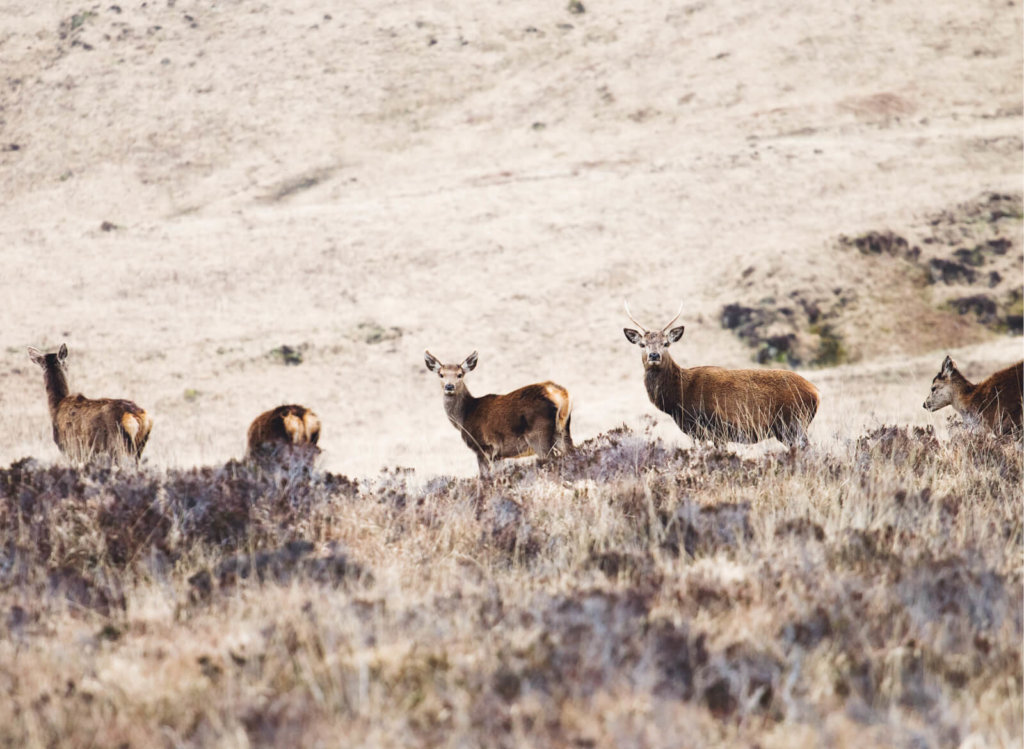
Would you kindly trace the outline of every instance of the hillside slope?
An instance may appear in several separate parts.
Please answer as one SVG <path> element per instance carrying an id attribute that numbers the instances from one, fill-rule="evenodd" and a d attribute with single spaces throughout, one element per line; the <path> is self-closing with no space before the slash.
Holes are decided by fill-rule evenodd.
<path id="1" fill-rule="evenodd" d="M 358 473 L 396 462 L 431 472 L 473 473 L 473 461 L 443 417 L 437 389 L 420 362 L 425 347 L 446 360 L 481 351 L 471 390 L 498 393 L 538 379 L 555 379 L 575 394 L 577 433 L 584 437 L 649 412 L 636 354 L 621 337 L 623 297 L 649 325 L 669 318 L 681 302 L 688 331 L 677 356 L 684 363 L 748 364 L 753 354 L 718 321 L 723 306 L 745 299 L 744 268 L 759 267 L 781 289 L 810 279 L 826 289 L 836 273 L 859 285 L 863 338 L 877 343 L 851 372 L 812 374 L 827 390 L 816 439 L 852 434 L 870 415 L 852 406 L 861 399 L 875 404 L 879 420 L 937 423 L 918 406 L 944 346 L 956 345 L 981 373 L 1020 355 L 1020 343 L 976 327 L 943 333 L 948 314 L 934 319 L 927 346 L 902 347 L 909 330 L 891 323 L 891 304 L 872 319 L 871 300 L 893 294 L 889 284 L 850 277 L 830 249 L 839 236 L 919 227 L 928 217 L 987 192 L 1019 191 L 1021 168 L 1021 20 L 1018 8 L 1005 2 L 897 2 L 860 7 L 767 0 L 739 9 L 725 2 L 646 5 L 610 0 L 571 14 L 563 4 L 348 3 L 342 13 L 305 0 L 281 4 L 176 1 L 116 5 L 60 3 L 0 9 L 4 74 L 0 94 L 0 239 L 4 247 L 4 360 L 0 368 L 0 463 L 28 454 L 55 459 L 38 374 L 27 362 L 23 347 L 70 343 L 77 386 L 89 395 L 130 395 L 156 416 L 149 459 L 160 466 L 220 461 L 240 454 L 248 420 L 277 402 L 306 402 L 322 415 L 328 467 Z M 287 367 L 272 352 L 285 344 L 301 351 L 301 365 Z M 669 425 L 658 425 L 662 436 L 686 443 Z M 1019 219 L 1011 230 L 1015 253 L 1021 249 Z M 860 375 L 883 366 L 882 384 Z"/>

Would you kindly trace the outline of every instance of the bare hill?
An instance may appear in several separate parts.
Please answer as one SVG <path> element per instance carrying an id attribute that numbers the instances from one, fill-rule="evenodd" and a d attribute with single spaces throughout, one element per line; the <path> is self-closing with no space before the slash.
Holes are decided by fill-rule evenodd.
<path id="1" fill-rule="evenodd" d="M 220 461 L 241 454 L 248 420 L 279 402 L 305 402 L 323 417 L 327 466 L 361 474 L 395 462 L 430 472 L 473 473 L 473 461 L 443 417 L 435 384 L 423 370 L 420 353 L 427 346 L 444 359 L 481 351 L 471 390 L 496 393 L 548 377 L 568 387 L 576 399 L 575 429 L 581 438 L 649 412 L 636 355 L 621 337 L 623 296 L 652 325 L 682 305 L 687 329 L 678 358 L 685 363 L 748 364 L 757 353 L 721 325 L 722 308 L 803 290 L 857 289 L 857 314 L 845 319 L 846 368 L 810 374 L 826 394 L 815 439 L 849 438 L 863 422 L 937 423 L 918 406 L 945 346 L 983 346 L 957 352 L 981 373 L 1020 355 L 1020 343 L 978 324 L 973 307 L 959 323 L 943 299 L 913 300 L 890 268 L 861 275 L 855 262 L 835 250 L 839 238 L 886 230 L 916 241 L 930 217 L 990 193 L 1019 195 L 1021 168 L 1021 21 L 1019 8 L 1005 2 L 895 2 L 861 7 L 766 0 L 755 5 L 588 2 L 579 14 L 562 4 L 364 3 L 337 9 L 304 0 L 286 3 L 172 2 L 6 6 L 1 12 L 0 167 L 5 363 L 0 369 L 1 461 L 31 454 L 54 459 L 40 383 L 23 347 L 70 343 L 78 387 L 88 395 L 129 395 L 156 416 L 149 459 L 160 466 Z M 1003 228 L 1019 271 L 1019 214 Z M 283 364 L 282 345 L 299 351 L 301 365 Z M 658 433 L 685 444 L 668 424 Z"/>

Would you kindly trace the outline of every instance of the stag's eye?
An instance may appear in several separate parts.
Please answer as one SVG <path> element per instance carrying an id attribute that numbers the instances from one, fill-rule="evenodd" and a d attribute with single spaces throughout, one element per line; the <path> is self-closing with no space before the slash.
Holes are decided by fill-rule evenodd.
<path id="1" fill-rule="evenodd" d="M 462 374 L 461 372 L 457 374 L 457 378 L 460 379 L 464 378 L 463 377 L 463 372 Z"/>
<path id="2" fill-rule="evenodd" d="M 645 348 L 646 346 L 647 345 L 643 342 L 641 342 L 638 344 L 640 348 Z"/>

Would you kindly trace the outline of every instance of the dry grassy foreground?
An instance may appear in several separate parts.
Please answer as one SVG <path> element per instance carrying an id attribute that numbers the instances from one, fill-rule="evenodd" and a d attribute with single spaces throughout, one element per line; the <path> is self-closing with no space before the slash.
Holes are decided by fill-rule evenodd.
<path id="1" fill-rule="evenodd" d="M 983 747 L 1020 746 L 1022 714 L 1021 449 L 961 434 L 941 444 L 926 430 L 888 427 L 840 448 L 744 459 L 728 452 L 680 449 L 626 429 L 595 437 L 557 469 L 511 466 L 492 487 L 470 480 L 435 478 L 420 487 L 401 471 L 361 485 L 329 472 L 261 474 L 233 462 L 218 468 L 113 473 L 21 462 L 0 471 L 0 689 L 0 746 L 540 746 Z"/>

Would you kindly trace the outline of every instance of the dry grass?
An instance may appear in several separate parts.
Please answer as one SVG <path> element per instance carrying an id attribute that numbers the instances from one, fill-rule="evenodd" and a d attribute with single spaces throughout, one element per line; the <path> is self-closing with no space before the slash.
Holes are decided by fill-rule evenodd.
<path id="1" fill-rule="evenodd" d="M 1022 528 L 1018 493 L 1024 468 L 1020 446 L 957 433 L 942 444 L 927 430 L 885 427 L 843 448 L 745 458 L 726 451 L 683 450 L 623 428 L 590 440 L 560 466 L 509 465 L 493 485 L 439 476 L 420 485 L 403 470 L 358 485 L 338 475 L 300 469 L 269 474 L 238 465 L 162 473 L 76 469 L 24 461 L 0 472 L 0 602 L 6 625 L 0 644 L 0 744 L 12 746 L 200 746 L 387 744 L 434 746 L 676 746 L 682 734 L 694 746 L 758 743 L 763 747 L 1016 746 L 1021 742 Z"/>

